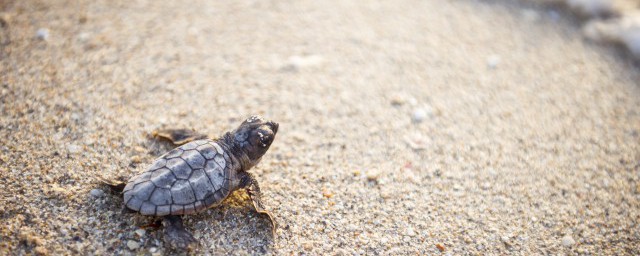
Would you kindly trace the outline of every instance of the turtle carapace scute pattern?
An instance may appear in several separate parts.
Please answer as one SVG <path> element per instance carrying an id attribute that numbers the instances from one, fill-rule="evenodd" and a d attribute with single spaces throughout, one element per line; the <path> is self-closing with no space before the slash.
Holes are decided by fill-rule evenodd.
<path id="1" fill-rule="evenodd" d="M 231 184 L 231 180 L 235 180 L 235 173 L 231 172 L 231 157 L 218 143 L 210 139 L 203 139 L 190 142 L 172 150 L 158 158 L 155 162 L 142 173 L 132 178 L 123 190 L 125 203 L 128 208 L 144 215 L 153 215 L 158 216 L 192 214 L 217 204 L 229 195 L 232 187 L 236 187 L 239 184 Z"/>

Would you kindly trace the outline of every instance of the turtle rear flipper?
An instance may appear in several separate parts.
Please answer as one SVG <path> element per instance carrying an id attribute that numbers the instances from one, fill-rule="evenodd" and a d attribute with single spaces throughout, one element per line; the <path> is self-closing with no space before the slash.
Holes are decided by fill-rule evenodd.
<path id="1" fill-rule="evenodd" d="M 267 210 L 266 210 L 261 201 L 260 197 L 258 197 L 254 194 L 250 194 L 253 206 L 257 213 L 267 216 L 271 224 L 272 237 L 276 238 L 277 223 L 274 218 L 271 212 Z"/>
<path id="2" fill-rule="evenodd" d="M 122 193 L 126 185 L 126 183 L 122 182 L 124 183 L 111 184 L 107 184 L 105 183 L 110 189 L 113 192 L 118 193 Z"/>
<path id="3" fill-rule="evenodd" d="M 118 195 L 122 194 L 124 189 L 126 186 L 126 182 L 118 180 L 110 180 L 103 177 L 99 177 L 98 179 L 99 179 L 101 184 L 107 186 L 112 194 L 116 194 Z M 135 211 L 130 209 L 124 205 L 122 207 L 121 213 L 134 213 Z"/>
<path id="4" fill-rule="evenodd" d="M 209 138 L 206 134 L 201 134 L 193 130 L 187 129 L 162 129 L 151 132 L 153 137 L 167 140 L 173 144 L 179 146 L 190 142 L 196 140 Z"/>
<path id="5" fill-rule="evenodd" d="M 240 187 L 245 188 L 252 201 L 255 210 L 260 214 L 267 216 L 271 224 L 272 230 L 272 235 L 275 239 L 276 235 L 277 223 L 274 218 L 270 211 L 265 208 L 262 202 L 262 196 L 259 185 L 257 181 L 251 173 L 245 172 L 239 173 L 240 179 Z"/>
<path id="6" fill-rule="evenodd" d="M 126 183 L 124 180 L 118 179 L 113 180 L 104 178 L 105 177 L 100 177 L 98 178 L 100 182 L 100 183 L 109 187 L 110 191 L 117 194 L 122 193 L 126 185 Z"/>
<path id="7" fill-rule="evenodd" d="M 198 241 L 194 238 L 192 234 L 186 230 L 183 224 L 182 216 L 176 215 L 168 215 L 163 218 L 162 223 L 165 228 L 164 230 L 165 236 L 165 242 L 170 245 L 168 246 L 176 249 L 187 250 L 193 249 L 199 245 Z"/>

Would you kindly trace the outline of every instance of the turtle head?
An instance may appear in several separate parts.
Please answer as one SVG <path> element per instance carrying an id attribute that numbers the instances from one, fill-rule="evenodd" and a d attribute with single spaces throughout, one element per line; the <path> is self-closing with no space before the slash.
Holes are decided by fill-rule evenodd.
<path id="1" fill-rule="evenodd" d="M 240 148 L 241 151 L 248 157 L 249 163 L 245 163 L 245 166 L 249 167 L 256 165 L 260 160 L 262 156 L 266 153 L 274 139 L 278 129 L 279 124 L 275 122 L 266 120 L 258 116 L 251 116 L 242 123 L 233 133 L 233 143 Z"/>

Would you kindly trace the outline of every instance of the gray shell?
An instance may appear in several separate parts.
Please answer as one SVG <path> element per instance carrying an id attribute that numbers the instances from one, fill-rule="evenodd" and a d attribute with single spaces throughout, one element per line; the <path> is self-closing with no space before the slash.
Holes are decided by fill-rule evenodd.
<path id="1" fill-rule="evenodd" d="M 130 179 L 124 189 L 124 199 L 127 207 L 144 215 L 153 215 L 157 216 L 190 214 L 198 212 L 219 203 L 230 194 L 230 168 L 231 164 L 229 156 L 215 141 L 207 139 L 190 142 L 172 150 L 155 160 L 153 164 L 142 173 Z"/>

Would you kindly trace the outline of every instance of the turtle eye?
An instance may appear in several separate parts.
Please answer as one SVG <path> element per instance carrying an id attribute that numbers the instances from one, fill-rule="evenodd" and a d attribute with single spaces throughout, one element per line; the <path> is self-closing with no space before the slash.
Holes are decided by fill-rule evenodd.
<path id="1" fill-rule="evenodd" d="M 248 133 L 243 131 L 244 132 L 236 132 L 234 136 L 236 141 L 240 142 L 244 142 L 249 136 L 249 134 Z"/>

